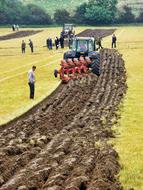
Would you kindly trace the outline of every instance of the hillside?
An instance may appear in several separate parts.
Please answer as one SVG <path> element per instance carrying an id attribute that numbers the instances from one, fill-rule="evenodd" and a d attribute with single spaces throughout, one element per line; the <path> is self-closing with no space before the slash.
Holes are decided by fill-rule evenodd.
<path id="1" fill-rule="evenodd" d="M 51 0 L 53 1 L 49 0 L 20 0 L 22 1 L 26 4 L 32 3 L 37 5 L 47 10 L 47 12 L 51 14 L 52 16 L 54 12 L 57 9 L 65 9 L 69 11 L 69 12 L 73 12 L 74 9 L 81 4 L 85 2 L 88 2 L 88 0 L 79 0 L 81 1 L 75 0 Z M 141 8 L 142 6 L 143 7 L 143 5 L 141 6 L 139 3 L 142 3 L 142 0 L 118 0 L 119 2 L 118 6 L 120 10 L 120 8 L 124 7 L 123 6 L 127 4 L 127 5 L 132 7 L 134 12 L 134 13 L 138 13 Z"/>
<path id="2" fill-rule="evenodd" d="M 81 1 L 75 0 L 51 0 L 53 1 L 49 0 L 22 0 L 24 3 L 29 4 L 27 3 L 32 3 L 37 5 L 47 10 L 48 13 L 53 14 L 56 9 L 65 9 L 69 11 L 69 12 L 73 12 L 74 9 L 81 4 L 88 1 L 89 0 L 79 0 Z"/>
<path id="3" fill-rule="evenodd" d="M 143 11 L 143 1 L 141 0 L 117 0 L 119 1 L 118 6 L 119 9 L 122 9 L 123 6 L 126 5 L 130 6 L 132 8 L 133 12 L 133 13 L 137 15 L 140 11 Z"/>

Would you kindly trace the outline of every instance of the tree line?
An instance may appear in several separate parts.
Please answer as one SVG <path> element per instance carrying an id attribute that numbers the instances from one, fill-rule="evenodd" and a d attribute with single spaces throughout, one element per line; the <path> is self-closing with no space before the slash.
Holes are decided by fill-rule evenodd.
<path id="1" fill-rule="evenodd" d="M 37 25 L 42 24 L 61 24 L 65 23 L 72 22 L 79 24 L 99 25 L 108 24 L 137 23 L 142 23 L 143 21 L 143 12 L 139 12 L 141 13 L 136 17 L 133 13 L 132 8 L 125 5 L 122 10 L 117 9 L 117 6 L 118 0 L 90 0 L 86 3 L 81 4 L 75 11 L 73 15 L 65 9 L 60 10 L 56 10 L 53 17 L 52 17 L 43 9 L 36 5 L 32 4 L 25 5 L 19 0 L 1 0 L 0 3 L 0 24 L 12 24 L 16 23 L 21 24 L 33 24 Z"/>

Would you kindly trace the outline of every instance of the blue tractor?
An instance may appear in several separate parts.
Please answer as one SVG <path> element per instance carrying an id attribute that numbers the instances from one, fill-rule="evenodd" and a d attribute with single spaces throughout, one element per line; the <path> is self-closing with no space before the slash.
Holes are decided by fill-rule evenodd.
<path id="1" fill-rule="evenodd" d="M 91 64 L 89 64 L 89 67 L 91 71 L 95 74 L 99 76 L 100 74 L 100 53 L 97 51 L 96 46 L 96 39 L 93 37 L 74 37 L 76 38 L 72 38 L 70 44 L 69 43 L 70 50 L 64 53 L 64 60 L 72 59 L 77 58 L 79 59 L 81 56 L 85 58 L 85 57 L 89 57 L 91 61 Z"/>

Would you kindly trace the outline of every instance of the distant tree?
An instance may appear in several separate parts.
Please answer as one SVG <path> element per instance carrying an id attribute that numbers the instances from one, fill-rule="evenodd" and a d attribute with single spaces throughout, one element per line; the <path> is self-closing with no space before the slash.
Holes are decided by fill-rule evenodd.
<path id="1" fill-rule="evenodd" d="M 139 16 L 137 17 L 136 21 L 140 23 L 143 23 L 143 12 L 140 12 Z"/>
<path id="2" fill-rule="evenodd" d="M 83 3 L 82 5 L 78 6 L 73 17 L 74 22 L 81 24 L 86 24 L 87 23 L 87 19 L 86 19 L 85 15 L 87 4 L 88 3 Z"/>
<path id="3" fill-rule="evenodd" d="M 27 14 L 23 14 L 23 18 L 26 23 L 29 24 L 50 24 L 52 23 L 52 19 L 51 18 L 45 11 L 45 10 L 36 5 L 30 4 L 28 6 L 27 4 L 27 8 L 26 10 Z"/>
<path id="4" fill-rule="evenodd" d="M 98 24 L 109 24 L 114 23 L 117 9 L 116 7 L 117 3 L 117 0 L 89 0 L 89 2 L 87 3 L 85 3 L 78 7 L 77 9 L 74 17 L 79 19 L 74 19 L 78 22 L 84 24 L 89 24 L 93 25 Z"/>
<path id="5" fill-rule="evenodd" d="M 20 18 L 22 7 L 22 3 L 20 1 L 14 0 L 13 1 L 9 0 L 1 0 L 0 3 L 0 24 L 9 24 L 7 23 L 11 24 L 15 21 L 16 22 L 20 20 Z"/>
<path id="6" fill-rule="evenodd" d="M 132 8 L 126 5 L 123 7 L 123 11 L 119 13 L 119 15 L 118 22 L 121 23 L 131 23 L 135 22 L 135 16 L 132 12 Z"/>
<path id="7" fill-rule="evenodd" d="M 66 10 L 64 9 L 62 10 L 56 10 L 56 12 L 54 14 L 54 19 L 57 24 L 63 24 L 71 21 L 70 13 Z"/>
<path id="8" fill-rule="evenodd" d="M 117 0 L 89 0 L 89 3 L 87 3 L 85 14 L 85 18 L 88 20 L 89 24 L 110 24 L 114 22 L 117 9 L 116 7 L 117 3 Z"/>
<path id="9" fill-rule="evenodd" d="M 0 0 L 0 24 L 50 24 L 52 23 L 52 19 L 51 18 L 46 12 L 44 9 L 38 7 L 38 6 L 30 4 L 31 5 L 24 5 L 21 0 Z"/>

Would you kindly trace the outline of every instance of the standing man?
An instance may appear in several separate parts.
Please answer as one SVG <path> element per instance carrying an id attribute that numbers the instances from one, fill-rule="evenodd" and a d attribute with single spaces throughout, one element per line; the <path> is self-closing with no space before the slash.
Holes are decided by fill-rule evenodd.
<path id="1" fill-rule="evenodd" d="M 30 88 L 30 99 L 34 99 L 35 87 L 35 76 L 34 71 L 36 70 L 36 66 L 32 66 L 32 68 L 28 73 L 28 84 Z"/>
<path id="2" fill-rule="evenodd" d="M 113 34 L 112 39 L 112 48 L 116 48 L 116 45 L 117 39 L 115 35 L 116 34 Z"/>
<path id="3" fill-rule="evenodd" d="M 24 40 L 22 40 L 21 48 L 22 52 L 22 54 L 25 54 L 26 44 Z"/>
<path id="4" fill-rule="evenodd" d="M 16 30 L 19 31 L 19 25 L 17 23 L 16 28 Z"/>
<path id="5" fill-rule="evenodd" d="M 50 48 L 50 39 L 49 37 L 46 41 L 47 47 L 49 50 Z"/>
<path id="6" fill-rule="evenodd" d="M 49 44 L 50 50 L 54 49 L 52 47 L 53 45 L 52 38 L 49 39 Z"/>
<path id="7" fill-rule="evenodd" d="M 34 52 L 34 48 L 33 43 L 31 39 L 29 39 L 29 44 L 31 51 L 32 54 Z"/>
<path id="8" fill-rule="evenodd" d="M 61 35 L 60 39 L 60 43 L 62 50 L 64 47 L 64 39 Z"/>
<path id="9" fill-rule="evenodd" d="M 12 25 L 12 30 L 15 31 L 16 27 L 15 29 L 15 24 Z"/>
<path id="10" fill-rule="evenodd" d="M 59 41 L 58 37 L 55 38 L 55 42 L 56 50 L 57 50 L 59 46 Z"/>

